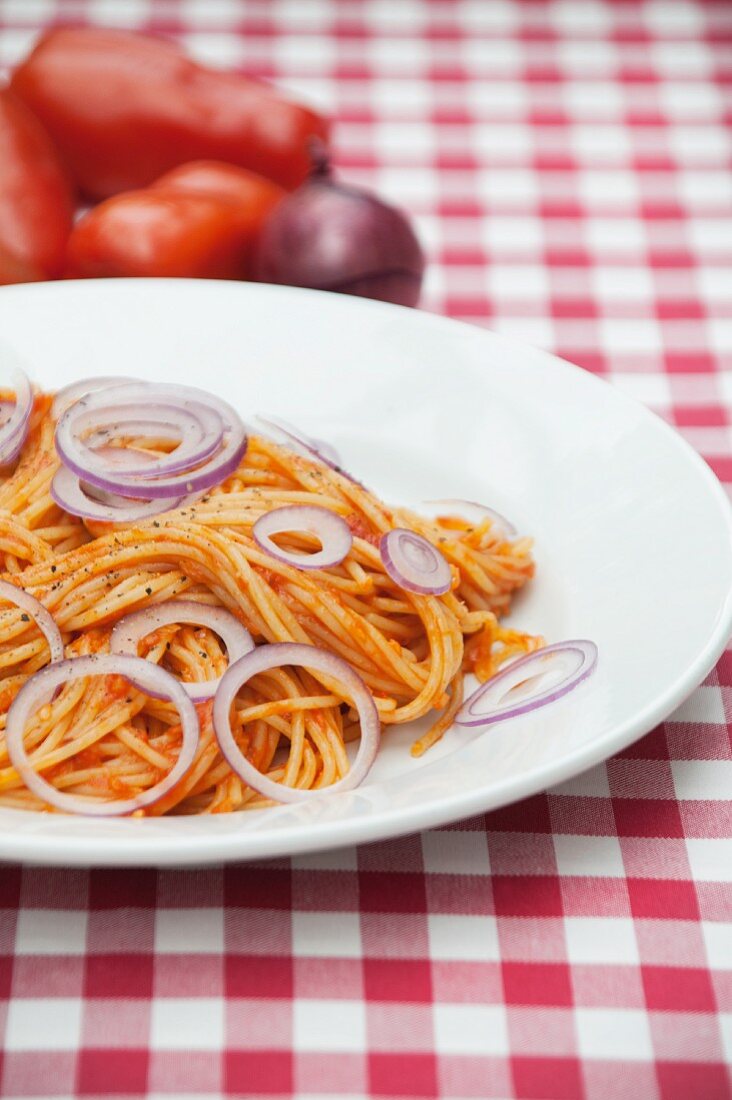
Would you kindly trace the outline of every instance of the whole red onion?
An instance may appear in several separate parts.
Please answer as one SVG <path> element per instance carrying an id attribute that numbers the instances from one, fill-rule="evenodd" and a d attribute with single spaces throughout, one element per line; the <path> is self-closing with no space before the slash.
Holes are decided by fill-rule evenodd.
<path id="1" fill-rule="evenodd" d="M 313 169 L 308 180 L 276 206 L 262 228 L 254 268 L 258 281 L 328 290 L 387 301 L 407 306 L 415 306 L 419 298 L 425 262 L 424 254 L 411 226 L 403 213 L 366 191 L 334 181 L 325 152 L 317 148 L 313 154 Z"/>

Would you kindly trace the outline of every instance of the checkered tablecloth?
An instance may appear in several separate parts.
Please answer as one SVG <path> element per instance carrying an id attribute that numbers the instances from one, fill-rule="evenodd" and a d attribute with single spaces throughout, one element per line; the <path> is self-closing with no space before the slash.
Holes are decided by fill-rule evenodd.
<path id="1" fill-rule="evenodd" d="M 0 1022 L 3 1096 L 295 1097 L 301 1100 L 374 1097 L 517 1098 L 548 1100 L 729 1100 L 732 1045 L 732 652 L 672 719 L 607 764 L 530 801 L 448 828 L 370 847 L 254 865 L 179 872 L 0 870 Z M 732 3 L 443 0 L 0 0 L 0 65 L 20 58 L 41 26 L 57 21 L 106 23 L 172 34 L 203 58 L 275 79 L 335 114 L 337 160 L 348 177 L 372 186 L 413 212 L 431 257 L 425 306 L 538 343 L 605 377 L 673 422 L 728 484 L 732 478 Z"/>

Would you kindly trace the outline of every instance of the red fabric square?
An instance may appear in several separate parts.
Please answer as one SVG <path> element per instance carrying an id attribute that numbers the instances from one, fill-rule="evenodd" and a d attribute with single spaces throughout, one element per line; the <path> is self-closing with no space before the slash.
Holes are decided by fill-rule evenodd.
<path id="1" fill-rule="evenodd" d="M 732 1095 L 727 1068 L 722 1064 L 711 1064 L 664 1062 L 658 1062 L 656 1067 L 661 1100 L 690 1100 L 694 1098 L 706 1100 L 729 1100 Z"/>
<path id="2" fill-rule="evenodd" d="M 421 873 L 393 873 L 361 871 L 359 875 L 360 903 L 362 911 L 385 912 L 422 913 L 427 911 L 425 887 L 425 876 Z"/>
<path id="3" fill-rule="evenodd" d="M 632 913 L 636 917 L 685 919 L 699 920 L 699 912 L 694 883 L 688 881 L 628 877 L 627 886 Z"/>
<path id="4" fill-rule="evenodd" d="M 498 916 L 554 917 L 562 915 L 563 910 L 559 877 L 552 875 L 512 875 L 500 876 L 496 875 L 492 880 L 495 911 Z"/>
<path id="5" fill-rule="evenodd" d="M 145 1049 L 128 1049 L 82 1049 L 79 1054 L 77 1070 L 77 1090 L 80 1095 L 102 1096 L 111 1095 L 145 1095 L 147 1090 L 147 1082 L 149 1059 L 149 1052 Z"/>
<path id="6" fill-rule="evenodd" d="M 618 757 L 624 759 L 636 759 L 665 760 L 669 757 L 664 726 L 660 724 L 639 740 L 628 746 L 619 753 Z"/>
<path id="7" fill-rule="evenodd" d="M 485 814 L 485 827 L 490 831 L 525 832 L 539 832 L 550 833 L 551 829 L 548 800 L 546 794 L 541 794 Z"/>
<path id="8" fill-rule="evenodd" d="M 17 909 L 20 899 L 22 876 L 21 867 L 7 866 L 2 868 L 2 885 L 0 891 L 0 914 L 4 910 L 13 911 Z M 0 919 L 6 919 L 4 916 Z"/>
<path id="9" fill-rule="evenodd" d="M 276 1094 L 290 1097 L 293 1087 L 293 1056 L 289 1050 L 260 1050 L 256 1051 L 227 1051 L 224 1056 L 224 1088 L 227 1095 L 255 1097 Z"/>
<path id="10" fill-rule="evenodd" d="M 371 1053 L 368 1059 L 370 1089 L 373 1096 L 430 1098 L 437 1096 L 437 1084 L 436 1061 L 433 1054 L 385 1053 Z"/>
<path id="11" fill-rule="evenodd" d="M 569 967 L 565 964 L 555 963 L 537 963 L 503 962 L 502 969 L 506 1003 L 516 1005 L 526 1004 L 541 1005 L 567 1006 L 572 1004 L 572 996 Z"/>
<path id="12" fill-rule="evenodd" d="M 134 868 L 122 870 L 93 869 L 89 874 L 89 909 L 146 908 L 153 908 L 156 902 L 157 884 L 157 872 L 153 870 Z"/>
<path id="13" fill-rule="evenodd" d="M 291 998 L 293 994 L 293 960 L 289 957 L 282 957 L 230 954 L 224 959 L 224 979 L 226 996 L 247 997 L 272 997 Z"/>
<path id="14" fill-rule="evenodd" d="M 429 1002 L 432 998 L 432 987 L 430 965 L 427 960 L 410 960 L 365 958 L 363 962 L 364 988 L 367 1000 L 417 1002 Z"/>
<path id="15" fill-rule="evenodd" d="M 631 836 L 677 838 L 683 837 L 684 833 L 678 803 L 668 799 L 619 798 L 613 797 L 612 804 L 618 836 Z"/>
<path id="16" fill-rule="evenodd" d="M 89 955 L 86 960 L 86 966 L 84 978 L 84 996 L 91 997 L 115 998 L 123 997 L 146 998 L 151 996 L 153 987 L 153 955 L 115 955 L 111 955 Z"/>
<path id="17" fill-rule="evenodd" d="M 235 865 L 224 869 L 224 902 L 227 907 L 233 907 L 269 909 L 290 909 L 292 905 L 291 873 L 289 869 L 267 868 L 244 868 Z"/>
<path id="18" fill-rule="evenodd" d="M 13 970 L 14 960 L 12 955 L 4 955 L 0 957 L 0 999 L 5 999 L 9 998 L 13 977 Z"/>
<path id="19" fill-rule="evenodd" d="M 516 1100 L 583 1100 L 584 1092 L 582 1084 L 580 1063 L 576 1058 L 526 1057 L 515 1057 L 511 1059 L 515 1090 Z"/>
<path id="20" fill-rule="evenodd" d="M 714 993 L 708 970 L 699 968 L 666 966 L 644 966 L 642 968 L 642 976 L 648 1008 L 652 1010 L 687 1012 L 714 1012 L 716 1008 Z"/>

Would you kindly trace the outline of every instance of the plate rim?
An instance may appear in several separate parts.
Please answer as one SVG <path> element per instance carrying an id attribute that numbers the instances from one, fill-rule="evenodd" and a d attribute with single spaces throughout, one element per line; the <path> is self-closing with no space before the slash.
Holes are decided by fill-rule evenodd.
<path id="1" fill-rule="evenodd" d="M 114 839 L 96 838 L 90 828 L 87 835 L 17 833 L 0 825 L 0 860 L 38 865 L 78 867 L 99 866 L 192 866 L 293 856 L 382 840 L 436 827 L 499 808 L 535 794 L 574 777 L 633 743 L 674 711 L 708 675 L 724 651 L 732 631 L 732 584 L 731 580 L 710 636 L 682 676 L 656 699 L 601 738 L 576 747 L 569 754 L 493 784 L 487 789 L 482 785 L 449 793 L 448 797 L 413 806 L 381 809 L 376 817 L 366 815 L 285 828 L 268 832 L 212 833 L 183 837 L 187 850 L 181 851 L 181 836 L 147 837 L 144 844 L 126 834 Z M 406 310 L 411 319 L 418 315 L 428 323 L 451 332 L 456 326 L 468 334 L 485 336 L 497 347 L 502 344 L 544 359 L 549 366 L 597 388 L 609 385 L 618 401 L 643 419 L 647 418 L 697 471 L 718 508 L 720 518 L 726 526 L 732 557 L 732 506 L 722 485 L 708 464 L 674 427 L 632 396 L 570 361 L 514 337 L 452 318 L 422 311 Z M 252 285 L 260 293 L 284 297 L 304 295 L 343 301 L 345 297 L 331 292 L 256 284 L 236 284 L 215 280 L 147 279 L 146 286 L 192 284 L 208 288 L 235 285 L 245 293 Z M 140 284 L 140 279 L 94 279 L 2 287 L 2 295 L 57 294 L 83 286 L 101 286 L 108 290 L 116 284 Z M 359 307 L 399 316 L 407 307 L 358 298 Z M 2 808 L 2 815 L 21 815 L 25 821 L 30 811 Z"/>

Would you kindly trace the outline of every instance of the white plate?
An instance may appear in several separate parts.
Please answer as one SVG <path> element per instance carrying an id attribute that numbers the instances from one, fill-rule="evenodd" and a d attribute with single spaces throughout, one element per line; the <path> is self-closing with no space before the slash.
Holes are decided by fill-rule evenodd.
<path id="1" fill-rule="evenodd" d="M 416 505 L 428 498 L 463 497 L 489 502 L 536 538 L 537 578 L 516 603 L 511 621 L 554 640 L 589 636 L 600 646 L 598 670 L 582 687 L 552 706 L 483 733 L 454 729 L 419 761 L 408 755 L 414 730 L 390 728 L 367 784 L 354 793 L 324 795 L 304 805 L 204 818 L 96 821 L 7 810 L 0 811 L 0 858 L 49 863 L 128 865 L 194 864 L 290 854 L 379 839 L 447 822 L 524 797 L 578 773 L 630 743 L 670 713 L 713 667 L 730 633 L 732 618 L 732 525 L 728 501 L 708 467 L 668 426 L 641 407 L 576 367 L 484 331 L 418 312 L 347 297 L 283 288 L 229 283 L 139 280 L 47 284 L 0 291 L 0 334 L 29 359 L 36 380 L 51 388 L 85 375 L 123 373 L 204 385 L 231 400 L 246 414 L 275 413 L 335 443 L 349 468 L 388 500 Z"/>

